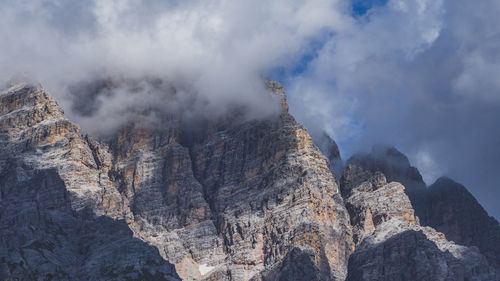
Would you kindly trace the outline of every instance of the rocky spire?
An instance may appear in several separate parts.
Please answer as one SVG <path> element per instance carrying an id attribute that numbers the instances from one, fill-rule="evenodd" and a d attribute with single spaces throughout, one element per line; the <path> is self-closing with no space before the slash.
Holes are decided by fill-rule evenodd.
<path id="1" fill-rule="evenodd" d="M 409 198 L 417 216 L 422 224 L 426 224 L 425 212 L 426 208 L 426 186 L 419 171 L 411 165 L 407 157 L 395 148 L 394 147 L 374 146 L 369 154 L 360 153 L 353 155 L 347 162 L 347 164 L 353 164 L 371 172 L 381 172 L 387 177 L 388 181 L 394 181 L 402 183 L 405 187 L 405 192 Z"/>

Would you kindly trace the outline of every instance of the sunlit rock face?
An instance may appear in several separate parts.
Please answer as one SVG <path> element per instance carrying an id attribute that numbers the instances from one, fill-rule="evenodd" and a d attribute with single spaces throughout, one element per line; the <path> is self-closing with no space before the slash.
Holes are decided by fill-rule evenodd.
<path id="1" fill-rule="evenodd" d="M 126 222 L 131 218 L 127 200 L 118 191 L 108 175 L 112 158 L 104 146 L 81 135 L 80 129 L 65 118 L 62 111 L 49 94 L 40 87 L 26 84 L 19 84 L 0 94 L 0 227 L 1 231 L 0 248 L 0 280 L 113 280 L 117 278 L 135 280 L 154 278 L 161 280 L 179 280 L 173 265 L 161 257 L 157 249 L 134 237 Z"/>
<path id="2" fill-rule="evenodd" d="M 341 180 L 341 188 L 350 216 L 356 248 L 349 260 L 349 267 L 347 280 L 496 280 L 497 276 L 494 268 L 488 264 L 487 260 L 477 249 L 457 245 L 447 240 L 445 235 L 429 227 L 422 227 L 416 219 L 409 199 L 405 192 L 405 187 L 399 183 L 395 182 L 387 183 L 385 175 L 350 163 L 344 171 Z"/>
<path id="3" fill-rule="evenodd" d="M 15 86 L 1 95 L 1 205 L 2 210 L 1 225 L 16 224 L 20 225 L 3 232 L 0 274 L 6 278 L 29 278 L 37 276 L 62 280 L 67 276 L 80 276 L 84 279 L 147 279 L 149 275 L 162 280 L 178 279 L 189 280 L 270 280 L 275 276 L 287 276 L 292 279 L 343 280 L 347 273 L 347 258 L 353 248 L 348 215 L 326 159 L 313 143 L 307 131 L 290 116 L 283 89 L 277 82 L 267 81 L 268 89 L 277 100 L 279 111 L 273 118 L 251 121 L 230 117 L 213 120 L 187 120 L 165 113 L 154 126 L 143 120 L 136 120 L 121 128 L 115 135 L 102 143 L 82 134 L 80 128 L 66 119 L 63 112 L 49 94 L 40 87 L 24 84 Z M 307 259 L 308 277 L 295 274 L 295 264 Z M 13 204 L 22 199 L 24 203 Z"/>
<path id="4" fill-rule="evenodd" d="M 351 157 L 347 162 L 347 164 L 353 164 L 371 172 L 381 172 L 387 177 L 388 181 L 394 181 L 399 182 L 405 186 L 405 192 L 409 198 L 412 205 L 415 211 L 415 214 L 423 225 L 426 225 L 426 220 L 425 216 L 426 212 L 426 186 L 419 171 L 415 167 L 411 166 L 407 157 L 396 149 L 392 147 L 378 146 L 374 146 L 369 154 L 358 153 Z"/>
<path id="5" fill-rule="evenodd" d="M 321 280 L 344 280 L 347 268 L 347 258 L 352 247 L 352 242 L 348 217 L 334 179 L 329 169 L 327 160 L 314 145 L 306 130 L 289 115 L 283 88 L 276 82 L 268 81 L 268 88 L 278 99 L 280 112 L 272 119 L 249 121 L 229 117 L 217 120 L 190 120 L 188 125 L 184 120 L 165 120 L 161 129 L 151 128 L 138 123 L 123 128 L 110 144 L 114 155 L 115 178 L 120 184 L 119 188 L 129 201 L 135 219 L 129 225 L 139 237 L 158 248 L 164 258 L 175 264 L 178 274 L 186 280 L 265 280 L 293 269 L 282 265 L 291 250 L 311 252 L 311 265 Z"/>
<path id="6" fill-rule="evenodd" d="M 469 193 L 465 187 L 447 178 L 440 178 L 432 185 L 426 188 L 418 171 L 410 165 L 406 157 L 400 152 L 393 148 L 375 147 L 370 154 L 357 154 L 347 161 L 348 166 L 342 179 L 344 183 L 342 191 L 344 196 L 349 196 L 353 185 L 348 183 L 356 183 L 371 175 L 378 173 L 388 173 L 390 180 L 399 181 L 405 185 L 405 192 L 408 196 L 422 225 L 429 226 L 443 233 L 448 240 L 460 245 L 477 247 L 486 258 L 491 266 L 496 268 L 498 276 L 499 266 L 500 228 L 498 223 L 494 218 L 489 216 L 473 196 Z M 378 176 L 374 176 L 367 182 L 373 185 L 374 179 Z M 356 226 L 353 224 L 354 238 L 356 242 Z M 348 208 L 349 208 L 349 200 L 345 200 Z M 410 186 L 409 190 L 406 185 Z"/>
<path id="7" fill-rule="evenodd" d="M 346 280 L 498 280 L 494 267 L 495 251 L 483 251 L 477 242 L 494 240 L 468 240 L 470 227 L 449 214 L 442 230 L 447 236 L 419 223 L 405 180 L 411 179 L 418 183 L 419 176 L 399 154 L 390 152 L 402 169 L 387 165 L 378 170 L 378 162 L 359 158 L 348 160 L 340 178 L 343 166 L 336 143 L 326 136 L 319 145 L 326 155 L 314 144 L 308 132 L 289 114 L 284 90 L 279 83 L 267 80 L 266 85 L 276 106 L 276 114 L 260 118 L 248 118 L 244 108 L 236 108 L 216 117 L 189 115 L 156 106 L 149 110 L 142 108 L 118 129 L 98 139 L 83 134 L 80 127 L 68 120 L 55 100 L 38 85 L 18 84 L 0 93 L 0 280 Z M 432 223 L 441 222 L 437 212 L 447 214 L 461 204 L 466 195 L 446 201 L 436 187 L 436 200 L 430 199 L 433 215 L 426 215 Z M 176 91 L 158 82 L 165 91 L 163 98 L 168 99 Z M 475 247 L 458 246 L 448 239 L 467 245 L 477 245 L 482 253 Z M 113 87 L 113 81 L 105 81 L 100 87 Z M 89 105 L 85 112 L 90 114 L 96 109 Z M 474 227 L 489 229 L 482 223 Z M 453 238 L 447 233 L 459 233 Z"/>

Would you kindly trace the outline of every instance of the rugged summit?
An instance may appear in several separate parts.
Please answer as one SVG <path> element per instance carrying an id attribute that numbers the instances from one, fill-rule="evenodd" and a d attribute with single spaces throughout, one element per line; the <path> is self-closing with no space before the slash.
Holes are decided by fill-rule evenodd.
<path id="1" fill-rule="evenodd" d="M 179 280 L 174 267 L 160 256 L 157 249 L 134 237 L 125 220 L 130 220 L 128 204 L 109 179 L 108 174 L 111 157 L 99 144 L 81 135 L 79 128 L 65 118 L 62 111 L 50 95 L 39 86 L 19 84 L 0 94 L 0 280 L 109 280 L 118 279 L 141 280 L 154 278 L 158 280 Z"/>
<path id="2" fill-rule="evenodd" d="M 455 242 L 458 244 L 478 247 L 493 265 L 500 269 L 500 227 L 498 221 L 488 215 L 487 213 L 472 195 L 463 185 L 459 184 L 448 178 L 440 178 L 433 184 L 429 188 L 427 199 L 428 199 L 428 205 L 427 212 L 428 224 L 437 230 L 442 232 L 446 235 L 447 239 Z"/>
<path id="3" fill-rule="evenodd" d="M 350 209 L 350 192 L 354 181 L 354 186 L 365 179 L 372 178 L 359 186 L 366 186 L 379 181 L 382 175 L 389 174 L 391 179 L 403 183 L 405 187 L 405 192 L 409 198 L 412 193 L 415 199 L 410 204 L 420 208 L 420 223 L 425 222 L 423 224 L 443 233 L 448 241 L 452 241 L 459 245 L 477 247 L 487 260 L 491 266 L 497 270 L 496 276 L 500 276 L 498 263 L 499 259 L 500 229 L 498 222 L 487 214 L 483 208 L 465 187 L 447 178 L 441 178 L 428 188 L 426 188 L 418 170 L 411 166 L 406 156 L 394 148 L 377 146 L 369 154 L 357 154 L 347 161 L 348 165 L 341 180 L 342 194 L 346 199 L 346 206 Z M 358 240 L 357 226 L 353 222 L 354 240 Z M 406 190 L 406 186 L 413 187 L 412 192 Z M 354 214 L 359 214 L 361 210 L 356 210 Z M 351 210 L 351 222 L 354 216 Z M 414 214 L 417 214 L 417 207 Z"/>
<path id="4" fill-rule="evenodd" d="M 278 83 L 268 81 L 268 88 L 281 102 L 281 112 L 273 120 L 200 122 L 196 133 L 186 129 L 182 120 L 168 115 L 159 129 L 138 120 L 126 126 L 108 143 L 101 143 L 81 134 L 80 129 L 65 118 L 62 111 L 43 88 L 23 84 L 9 89 L 1 95 L 1 179 L 2 237 L 2 276 L 22 279 L 31 277 L 64 279 L 80 269 L 81 279 L 142 278 L 143 274 L 165 279 L 180 277 L 184 280 L 266 280 L 273 279 L 303 280 L 304 276 L 294 274 L 299 263 L 303 272 L 320 280 L 344 280 L 347 269 L 347 258 L 353 248 L 348 216 L 326 159 L 313 143 L 306 130 L 289 115 L 283 89 Z M 123 231 L 113 231 L 102 237 L 97 229 L 107 229 L 104 222 L 114 227 L 124 227 Z M 125 258 L 130 251 L 131 257 L 116 263 L 111 254 L 119 254 L 123 246 Z M 101 241 L 94 247 L 89 245 L 93 240 Z M 109 255 L 97 245 L 109 248 Z M 33 254 L 26 249 L 37 246 Z M 175 265 L 176 274 L 169 262 Z M 129 243 L 139 243 L 132 248 Z M 15 203 L 21 199 L 27 203 Z"/>
<path id="5" fill-rule="evenodd" d="M 489 265 L 485 257 L 475 248 L 460 246 L 446 240 L 444 235 L 429 227 L 422 227 L 415 218 L 413 208 L 405 192 L 405 187 L 396 182 L 387 183 L 386 177 L 381 172 L 374 172 L 351 164 L 346 167 L 341 180 L 342 193 L 345 197 L 346 205 L 351 217 L 356 249 L 349 259 L 349 268 L 347 280 L 496 280 L 496 274 L 495 269 Z"/>
<path id="6" fill-rule="evenodd" d="M 13 86 L 0 94 L 0 280 L 332 280 L 492 280 L 499 280 L 494 269 L 497 250 L 486 251 L 482 245 L 496 241 L 495 226 L 487 228 L 485 220 L 472 225 L 453 217 L 460 204 L 469 204 L 475 216 L 484 216 L 464 191 L 446 201 L 441 187 L 431 188 L 429 206 L 412 201 L 410 189 L 419 194 L 423 182 L 416 169 L 410 166 L 407 158 L 395 150 L 383 152 L 379 158 L 358 155 L 348 161 L 340 179 L 331 172 L 340 174 L 343 167 L 337 145 L 326 135 L 318 144 L 327 157 L 322 154 L 306 130 L 289 114 L 284 90 L 278 82 L 265 81 L 270 94 L 276 101 L 277 113 L 269 118 L 248 120 L 235 110 L 228 115 L 215 118 L 185 118 L 177 112 L 155 112 L 156 122 L 139 118 L 133 120 L 105 139 L 97 140 L 82 133 L 79 127 L 68 120 L 55 100 L 42 87 L 24 83 Z M 433 213 L 427 215 L 431 223 L 443 222 L 442 230 L 451 239 L 466 246 L 457 245 L 432 228 L 420 226 L 413 205 Z M 490 229 L 490 233 L 481 236 L 470 228 Z M 437 212 L 449 214 L 441 220 Z"/>

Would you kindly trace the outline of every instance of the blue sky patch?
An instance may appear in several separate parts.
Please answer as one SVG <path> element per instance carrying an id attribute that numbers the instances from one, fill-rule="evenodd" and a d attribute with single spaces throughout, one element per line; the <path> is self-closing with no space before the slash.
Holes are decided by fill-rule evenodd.
<path id="1" fill-rule="evenodd" d="M 385 5 L 388 1 L 389 0 L 352 0 L 352 13 L 353 17 L 357 17 L 365 15 L 368 11 L 374 7 L 381 6 Z"/>

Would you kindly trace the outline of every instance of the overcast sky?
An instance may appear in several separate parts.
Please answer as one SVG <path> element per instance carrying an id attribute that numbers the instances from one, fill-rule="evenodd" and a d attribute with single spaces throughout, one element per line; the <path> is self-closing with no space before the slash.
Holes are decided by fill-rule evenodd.
<path id="1" fill-rule="evenodd" d="M 429 185 L 440 175 L 446 175 L 466 185 L 492 215 L 500 218 L 500 183 L 497 177 L 500 172 L 500 1 L 496 0 L 370 0 L 242 0 L 238 1 L 222 0 L 97 0 L 75 1 L 53 0 L 0 0 L 0 80 L 5 81 L 16 75 L 27 76 L 42 83 L 60 102 L 70 117 L 91 132 L 96 124 L 106 127 L 127 107 L 140 103 L 155 104 L 159 97 L 149 91 L 139 97 L 130 94 L 126 86 L 109 95 L 81 97 L 69 91 L 72 85 L 104 78 L 121 79 L 139 79 L 143 77 L 157 77 L 168 80 L 178 91 L 178 100 L 195 92 L 196 100 L 192 103 L 202 107 L 206 115 L 214 114 L 233 104 L 247 105 L 258 116 L 273 111 L 260 80 L 268 76 L 282 82 L 287 90 L 292 113 L 310 129 L 324 130 L 338 142 L 344 158 L 359 150 L 366 150 L 378 143 L 393 145 L 408 155 L 413 164 L 419 168 Z M 92 115 L 82 116 L 71 110 L 75 99 L 99 99 L 99 106 Z"/>

